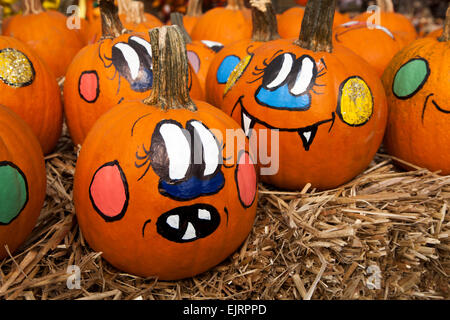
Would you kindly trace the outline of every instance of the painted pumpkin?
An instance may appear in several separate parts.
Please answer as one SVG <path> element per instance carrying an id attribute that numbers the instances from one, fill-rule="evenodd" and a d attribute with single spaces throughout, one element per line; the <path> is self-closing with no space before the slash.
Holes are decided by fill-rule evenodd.
<path id="1" fill-rule="evenodd" d="M 78 33 L 75 29 L 72 30 L 67 28 L 67 17 L 61 13 L 52 10 L 48 11 L 43 11 L 40 0 L 24 0 L 26 5 L 25 11 L 20 15 L 13 16 L 7 25 L 3 30 L 3 35 L 13 37 L 26 43 L 42 58 L 56 78 L 64 76 L 69 65 L 74 57 L 84 45 Z"/>
<path id="2" fill-rule="evenodd" d="M 288 9 L 278 16 L 277 20 L 278 22 L 278 30 L 281 37 L 286 39 L 298 37 L 300 30 L 305 9 L 302 7 L 297 7 L 297 6 Z M 348 21 L 348 18 L 344 15 L 336 11 L 335 14 L 333 25 L 337 26 L 344 23 Z"/>
<path id="3" fill-rule="evenodd" d="M 162 280 L 173 280 L 193 276 L 215 266 L 238 248 L 251 231 L 255 216 L 257 201 L 257 176 L 245 135 L 239 125 L 221 111 L 205 102 L 190 99 L 187 88 L 187 59 L 178 26 L 165 26 L 150 30 L 152 50 L 160 58 L 155 62 L 155 86 L 149 98 L 143 101 L 135 101 L 122 104 L 101 117 L 91 130 L 81 150 L 76 167 L 74 187 L 74 201 L 78 221 L 84 237 L 94 250 L 103 252 L 102 256 L 118 269 L 140 276 L 156 276 Z M 230 139 L 226 138 L 230 131 L 234 133 Z M 239 142 L 235 144 L 231 141 L 234 136 Z"/>
<path id="4" fill-rule="evenodd" d="M 29 126 L 17 115 L 8 108 L 0 105 L 0 225 L 0 261 L 7 257 L 6 244 L 10 252 L 14 252 L 28 237 L 36 223 L 44 202 L 46 187 L 46 175 L 44 159 L 39 143 Z"/>
<path id="5" fill-rule="evenodd" d="M 47 66 L 36 54 L 30 47 L 18 40 L 10 37 L 0 36 L 0 104 L 7 106 L 15 112 L 30 126 L 40 143 L 45 154 L 50 153 L 56 145 L 61 134 L 63 122 L 63 111 L 61 102 L 60 89 L 53 74 L 48 70 Z"/>
<path id="6" fill-rule="evenodd" d="M 75 57 L 68 70 L 64 86 L 64 107 L 68 128 L 72 139 L 75 144 L 81 144 L 92 126 L 101 115 L 115 105 L 127 100 L 142 99 L 147 96 L 152 87 L 153 77 L 151 49 L 147 33 L 128 33 L 123 27 L 117 15 L 117 9 L 111 0 L 102 0 L 100 3 L 102 16 L 105 21 L 103 35 L 103 40 L 86 47 Z M 193 97 L 203 100 L 203 92 L 196 76 L 190 71 L 190 87 Z"/>
<path id="7" fill-rule="evenodd" d="M 439 38 L 427 37 L 415 41 L 400 51 L 392 60 L 385 72 L 382 79 L 387 94 L 389 109 L 389 118 L 385 140 L 385 145 L 389 153 L 416 166 L 425 167 L 433 171 L 441 170 L 441 174 L 450 174 L 450 138 L 449 134 L 450 126 L 450 93 L 448 86 L 450 79 L 450 10 L 449 8 L 443 35 Z M 410 167 L 402 165 L 409 169 Z"/>
<path id="8" fill-rule="evenodd" d="M 272 156 L 270 163 L 261 161 L 261 180 L 280 188 L 298 190 L 308 183 L 319 189 L 334 188 L 352 179 L 367 167 L 381 144 L 387 119 L 386 99 L 380 79 L 365 61 L 345 47 L 332 45 L 332 25 L 335 1 L 331 0 L 308 1 L 300 35 L 297 40 L 282 39 L 268 42 L 256 49 L 235 68 L 225 87 L 222 109 L 240 123 L 252 144 L 257 142 L 259 159 L 264 159 L 260 154 Z"/>
<path id="9" fill-rule="evenodd" d="M 394 12 L 393 4 L 391 0 L 377 0 L 377 5 L 380 9 L 380 12 L 365 12 L 353 18 L 353 20 L 371 23 L 372 24 L 378 24 L 386 28 L 399 37 L 403 39 L 405 45 L 416 39 L 418 35 L 416 30 L 414 26 L 410 20 L 405 16 L 399 13 Z M 376 17 L 379 13 L 379 21 L 378 23 Z"/>
<path id="10" fill-rule="evenodd" d="M 210 65 L 206 79 L 206 87 L 205 91 L 206 99 L 209 103 L 217 107 L 221 106 L 223 98 L 223 93 L 228 79 L 233 70 L 243 58 L 265 42 L 274 40 L 279 38 L 277 30 L 277 22 L 273 7 L 268 1 L 254 0 L 250 2 L 252 7 L 252 38 L 239 41 L 227 45 L 216 54 Z"/>
<path id="11" fill-rule="evenodd" d="M 210 65 L 214 58 L 217 52 L 223 48 L 222 44 L 215 42 L 207 41 L 193 41 L 189 35 L 184 27 L 183 17 L 179 12 L 171 14 L 171 23 L 179 27 L 183 35 L 186 46 L 188 60 L 190 65 L 197 77 L 202 88 L 203 92 L 206 92 L 205 84 L 207 75 Z"/>
<path id="12" fill-rule="evenodd" d="M 216 7 L 204 13 L 198 20 L 191 33 L 192 40 L 208 40 L 218 42 L 226 45 L 233 42 L 245 39 L 249 39 L 251 36 L 251 23 L 245 16 L 243 12 L 243 7 L 239 4 L 237 0 L 228 0 L 228 5 L 225 7 Z"/>
<path id="13" fill-rule="evenodd" d="M 380 78 L 393 56 L 403 47 L 403 41 L 401 41 L 392 33 L 384 27 L 377 25 L 368 26 L 366 22 L 352 21 L 334 28 L 333 43 L 345 46 L 366 60 L 376 71 Z"/>

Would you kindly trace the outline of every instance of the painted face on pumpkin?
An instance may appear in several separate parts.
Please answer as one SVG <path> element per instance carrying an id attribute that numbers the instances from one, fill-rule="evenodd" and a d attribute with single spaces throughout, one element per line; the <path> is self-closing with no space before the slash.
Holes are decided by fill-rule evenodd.
<path id="1" fill-rule="evenodd" d="M 364 80 L 358 76 L 351 76 L 342 81 L 338 89 L 336 108 L 326 115 L 315 116 L 317 108 L 326 109 L 314 104 L 318 96 L 326 94 L 323 89 L 326 85 L 322 82 L 322 78 L 327 75 L 327 67 L 323 57 L 318 61 L 308 54 L 297 56 L 293 53 L 279 50 L 271 57 L 262 61 L 262 65 L 252 64 L 253 55 L 248 55 L 235 67 L 227 82 L 224 93 L 225 96 L 245 72 L 252 74 L 245 81 L 252 88 L 248 92 L 238 97 L 233 106 L 231 113 L 232 118 L 235 112 L 241 112 L 241 125 L 247 136 L 251 137 L 254 126 L 258 124 L 266 128 L 298 134 L 301 143 L 305 151 L 309 151 L 314 142 L 318 130 L 324 130 L 331 133 L 337 117 L 346 125 L 352 127 L 362 126 L 370 120 L 373 112 L 373 97 L 370 89 Z M 296 124 L 294 120 L 289 126 L 274 125 L 274 117 L 284 115 L 289 112 L 302 113 L 309 119 L 307 123 L 302 119 Z M 270 109 L 271 114 L 267 114 Z"/>
<path id="2" fill-rule="evenodd" d="M 103 52 L 101 44 L 98 52 L 99 58 L 105 68 L 113 70 L 113 76 L 108 80 L 117 81 L 117 95 L 119 93 L 124 80 L 128 83 L 131 89 L 136 92 L 146 92 L 152 88 L 153 78 L 151 44 L 146 40 L 137 36 L 130 36 L 126 42 L 122 41 L 115 43 L 112 47 L 109 53 Z M 94 103 L 98 98 L 101 89 L 98 74 L 96 70 L 89 70 L 81 73 L 79 80 L 79 93 L 81 98 L 89 103 Z M 123 96 L 119 101 L 120 103 L 123 99 Z"/>
<path id="3" fill-rule="evenodd" d="M 235 191 L 244 210 L 251 207 L 256 197 L 256 174 L 253 162 L 248 152 L 242 149 L 238 154 L 237 162 L 231 166 L 224 163 L 224 143 L 218 139 L 210 128 L 201 121 L 193 119 L 184 123 L 174 120 L 163 120 L 156 124 L 151 137 L 149 147 L 144 143 L 137 146 L 134 162 L 134 167 L 138 172 L 136 181 L 130 181 L 121 166 L 119 160 L 114 160 L 100 166 L 93 175 L 89 190 L 90 199 L 93 207 L 105 222 L 118 223 L 126 217 L 129 205 L 133 200 L 132 183 L 144 184 L 153 181 L 148 175 L 155 174 L 159 179 L 158 183 L 149 185 L 148 192 L 157 193 L 169 200 L 173 207 L 165 212 L 153 212 L 149 210 L 148 219 L 142 223 L 141 230 L 136 230 L 145 238 L 151 224 L 158 235 L 168 241 L 178 243 L 192 242 L 210 236 L 221 226 L 227 228 L 230 211 L 227 206 L 219 209 L 210 196 L 219 195 L 226 184 L 235 184 Z M 131 129 L 131 137 L 135 132 L 137 123 L 147 116 L 146 115 L 136 120 Z M 226 181 L 227 177 L 233 176 L 235 181 Z"/>
<path id="4" fill-rule="evenodd" d="M 427 82 L 431 72 L 428 61 L 425 59 L 420 57 L 416 57 L 411 59 L 402 65 L 397 71 L 395 75 L 392 87 L 392 92 L 397 99 L 406 100 L 414 98 L 418 92 L 420 92 Z M 421 114 L 422 124 L 425 118 L 427 109 L 431 107 L 440 112 L 447 115 L 450 115 L 450 109 L 439 103 L 435 93 L 431 92 L 425 97 Z"/>

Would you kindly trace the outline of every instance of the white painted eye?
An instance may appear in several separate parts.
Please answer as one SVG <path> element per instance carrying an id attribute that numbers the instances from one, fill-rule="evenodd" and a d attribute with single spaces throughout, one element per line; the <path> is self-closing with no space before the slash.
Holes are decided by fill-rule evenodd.
<path id="1" fill-rule="evenodd" d="M 212 175 L 216 171 L 219 164 L 219 147 L 217 142 L 214 136 L 210 130 L 204 126 L 201 122 L 197 121 L 191 121 L 190 123 L 194 128 L 198 135 L 201 141 L 203 148 L 203 157 L 205 165 L 204 176 Z M 196 143 L 197 141 L 193 142 Z M 196 148 L 193 149 L 196 150 Z"/>
<path id="2" fill-rule="evenodd" d="M 375 29 L 381 30 L 385 32 L 387 34 L 393 39 L 394 39 L 394 36 L 387 28 L 380 25 L 372 25 L 376 28 Z"/>
<path id="3" fill-rule="evenodd" d="M 273 80 L 268 84 L 265 86 L 270 89 L 278 86 L 286 79 L 292 68 L 293 63 L 293 59 L 291 55 L 287 53 L 283 54 L 283 61 L 277 75 L 274 80 Z"/>
<path id="4" fill-rule="evenodd" d="M 125 43 L 118 43 L 114 45 L 114 47 L 121 51 L 122 55 L 123 55 L 128 65 L 132 79 L 135 80 L 137 77 L 139 73 L 140 62 L 139 57 L 135 50 L 132 47 Z"/>
<path id="5" fill-rule="evenodd" d="M 224 46 L 222 43 L 214 41 L 206 40 L 201 40 L 201 42 L 207 46 L 207 47 L 216 52 L 220 51 Z"/>
<path id="6" fill-rule="evenodd" d="M 302 61 L 301 67 L 298 74 L 297 75 L 296 80 L 294 85 L 290 91 L 293 95 L 298 95 L 306 91 L 310 84 L 313 77 L 314 66 L 315 62 L 310 58 L 309 57 L 305 57 Z"/>
<path id="7" fill-rule="evenodd" d="M 342 27 L 348 27 L 359 24 L 361 22 L 357 21 L 351 21 L 341 24 Z"/>
<path id="8" fill-rule="evenodd" d="M 147 41 L 142 38 L 135 36 L 133 36 L 129 38 L 129 39 L 136 42 L 145 48 L 149 56 L 152 57 L 152 53 L 151 44 Z"/>
<path id="9" fill-rule="evenodd" d="M 161 135 L 164 140 L 169 161 L 169 176 L 171 180 L 177 180 L 185 178 L 187 172 L 190 166 L 191 154 L 190 144 L 189 143 L 181 128 L 175 124 L 169 123 L 164 123 L 159 130 Z"/>

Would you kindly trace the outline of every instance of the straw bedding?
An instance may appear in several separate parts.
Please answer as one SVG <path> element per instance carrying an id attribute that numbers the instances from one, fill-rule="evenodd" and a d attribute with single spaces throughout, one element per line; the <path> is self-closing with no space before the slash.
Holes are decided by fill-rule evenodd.
<path id="1" fill-rule="evenodd" d="M 285 192 L 260 184 L 259 206 L 253 230 L 247 239 L 233 255 L 211 270 L 193 278 L 177 281 L 160 281 L 154 278 L 144 279 L 116 270 L 85 242 L 77 224 L 72 198 L 73 179 L 77 152 L 66 133 L 54 153 L 46 157 L 48 186 L 46 201 L 37 224 L 31 235 L 21 248 L 0 263 L 0 299 L 210 299 L 450 299 L 450 249 L 450 176 L 443 176 L 418 168 L 404 172 L 395 166 L 392 158 L 380 150 L 367 170 L 347 184 L 336 189 L 321 192 L 307 186 L 299 192 Z M 68 289 L 67 281 L 71 275 L 68 271 L 69 265 L 77 265 L 81 272 L 80 288 Z"/>

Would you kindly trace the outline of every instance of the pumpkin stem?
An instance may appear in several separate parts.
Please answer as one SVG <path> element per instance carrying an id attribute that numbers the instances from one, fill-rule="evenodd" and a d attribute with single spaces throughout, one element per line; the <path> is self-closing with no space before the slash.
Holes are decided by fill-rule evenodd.
<path id="1" fill-rule="evenodd" d="M 131 2 L 131 0 L 117 0 L 118 12 L 119 15 L 123 15 L 127 14 L 128 11 L 129 13 L 129 6 Z"/>
<path id="2" fill-rule="evenodd" d="M 129 23 L 139 24 L 147 21 L 146 20 L 144 13 L 144 3 L 140 1 L 131 1 L 127 9 L 126 18 L 126 22 Z"/>
<path id="3" fill-rule="evenodd" d="M 299 37 L 294 43 L 305 49 L 317 52 L 319 51 L 332 52 L 332 29 L 334 16 L 335 12 L 336 0 L 316 0 L 312 1 L 308 1 L 305 10 Z"/>
<path id="4" fill-rule="evenodd" d="M 384 0 L 384 10 L 381 11 L 384 12 L 393 13 L 394 11 L 394 6 L 392 0 Z"/>
<path id="5" fill-rule="evenodd" d="M 123 26 L 119 18 L 118 13 L 118 8 L 114 4 L 114 0 L 100 0 L 100 7 L 102 26 L 102 35 L 101 39 L 115 38 L 127 32 L 127 30 Z"/>
<path id="6" fill-rule="evenodd" d="M 201 0 L 189 0 L 187 7 L 186 16 L 193 17 L 201 16 L 202 14 L 202 5 L 203 1 Z"/>
<path id="7" fill-rule="evenodd" d="M 178 12 L 174 12 L 170 14 L 170 20 L 172 24 L 173 25 L 177 25 L 179 28 L 183 36 L 183 38 L 186 44 L 192 43 L 192 39 L 185 29 L 183 21 L 183 15 L 180 13 Z"/>
<path id="8" fill-rule="evenodd" d="M 0 5 L 0 34 L 2 34 L 3 28 L 2 29 L 3 25 L 3 7 L 4 6 Z"/>
<path id="9" fill-rule="evenodd" d="M 226 4 L 225 9 L 234 10 L 240 10 L 244 8 L 243 1 L 244 0 L 228 0 L 227 2 L 227 6 Z"/>
<path id="10" fill-rule="evenodd" d="M 271 0 L 250 0 L 251 9 L 252 13 L 252 40 L 255 41 L 265 42 L 278 39 L 280 38 L 277 27 L 277 22 L 275 12 L 271 2 Z"/>
<path id="11" fill-rule="evenodd" d="M 196 111 L 197 109 L 194 103 L 189 96 L 188 81 L 188 62 L 186 49 L 182 34 L 178 26 L 174 25 L 170 26 L 165 26 L 154 28 L 149 31 L 153 63 L 153 87 L 149 97 L 142 102 L 150 106 L 159 106 L 162 110 L 177 109 L 187 109 L 191 111 Z"/>
<path id="12" fill-rule="evenodd" d="M 24 7 L 22 15 L 38 14 L 44 11 L 40 0 L 24 0 L 23 5 Z"/>
<path id="13" fill-rule="evenodd" d="M 443 42 L 450 41 L 450 5 L 447 9 L 446 13 L 446 17 L 445 21 L 442 35 L 438 38 L 438 41 Z"/>

